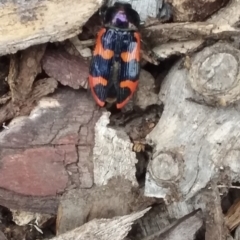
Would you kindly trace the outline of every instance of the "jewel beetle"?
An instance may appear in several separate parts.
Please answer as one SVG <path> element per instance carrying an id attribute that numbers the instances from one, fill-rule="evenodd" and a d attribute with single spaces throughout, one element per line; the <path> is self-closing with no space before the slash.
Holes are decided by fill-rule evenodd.
<path id="1" fill-rule="evenodd" d="M 139 34 L 140 19 L 139 14 L 132 8 L 131 4 L 126 3 L 116 2 L 112 7 L 108 7 L 103 14 L 103 21 L 104 25 L 98 33 L 89 72 L 89 85 L 94 99 L 99 106 L 104 107 L 107 102 L 115 102 L 117 110 L 125 106 L 130 99 L 137 88 L 138 84 L 140 69 L 140 32 Z"/>

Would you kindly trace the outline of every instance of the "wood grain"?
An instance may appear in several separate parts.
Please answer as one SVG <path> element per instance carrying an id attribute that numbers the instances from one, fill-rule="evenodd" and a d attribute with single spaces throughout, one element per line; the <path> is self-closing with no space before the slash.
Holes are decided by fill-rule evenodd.
<path id="1" fill-rule="evenodd" d="M 16 52 L 21 49 L 24 49 L 32 45 L 35 45 L 47 42 L 61 41 L 74 36 L 81 32 L 81 27 L 88 19 L 101 5 L 103 1 L 101 0 L 91 0 L 87 1 L 83 0 L 74 0 L 70 3 L 64 0 L 44 0 L 22 1 L 14 1 L 8 0 L 0 2 L 0 55 L 3 55 Z"/>

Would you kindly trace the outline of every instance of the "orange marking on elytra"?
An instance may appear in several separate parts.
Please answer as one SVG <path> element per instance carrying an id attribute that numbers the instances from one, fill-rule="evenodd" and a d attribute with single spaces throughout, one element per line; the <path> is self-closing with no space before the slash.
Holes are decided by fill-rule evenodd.
<path id="1" fill-rule="evenodd" d="M 123 80 L 120 84 L 120 87 L 123 88 L 125 88 L 126 87 L 130 89 L 132 93 L 135 91 L 138 85 L 138 81 L 134 81 L 134 82 L 130 80 L 126 80 L 124 82 Z"/>
<path id="2" fill-rule="evenodd" d="M 102 85 L 107 86 L 103 84 L 107 84 L 107 80 L 103 78 L 99 77 L 95 77 L 89 76 L 89 83 L 92 94 L 94 99 L 99 106 L 103 107 L 105 104 L 105 102 L 101 101 L 95 93 L 94 90 L 94 88 L 96 85 L 101 83 Z"/>
<path id="3" fill-rule="evenodd" d="M 105 30 L 107 29 L 103 28 L 98 32 L 98 38 L 97 36 L 96 44 L 93 54 L 94 56 L 99 55 L 103 58 L 107 60 L 111 59 L 113 57 L 114 53 L 112 50 L 106 49 L 103 48 L 101 39 L 103 34 L 107 31 Z"/>
<path id="4" fill-rule="evenodd" d="M 117 109 L 120 109 L 126 105 L 129 100 L 132 96 L 138 85 L 138 81 L 136 81 L 134 82 L 130 80 L 125 80 L 127 81 L 123 81 L 120 83 L 120 87 L 123 88 L 127 87 L 128 88 L 131 90 L 131 93 L 123 102 L 119 103 L 116 104 Z"/>
<path id="5" fill-rule="evenodd" d="M 135 31 L 134 36 L 136 39 L 136 46 L 133 50 L 132 52 L 125 52 L 121 53 L 121 57 L 124 62 L 128 62 L 132 60 L 140 61 L 140 35 L 137 31 L 136 33 Z"/>
<path id="6" fill-rule="evenodd" d="M 104 86 L 106 86 L 108 82 L 106 79 L 100 76 L 99 77 L 95 77 L 89 76 L 89 82 L 91 87 L 95 87 L 96 85 L 100 84 Z"/>

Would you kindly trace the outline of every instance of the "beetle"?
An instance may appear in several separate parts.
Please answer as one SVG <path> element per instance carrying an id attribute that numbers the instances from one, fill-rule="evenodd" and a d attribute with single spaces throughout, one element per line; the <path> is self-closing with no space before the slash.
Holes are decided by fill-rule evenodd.
<path id="1" fill-rule="evenodd" d="M 104 25 L 98 33 L 89 72 L 89 85 L 94 99 L 100 107 L 104 107 L 107 102 L 115 102 L 117 110 L 123 108 L 132 97 L 137 88 L 138 84 L 140 69 L 140 32 L 139 34 L 140 19 L 139 14 L 132 8 L 131 4 L 126 3 L 116 2 L 112 7 L 108 7 L 103 14 L 103 21 Z"/>

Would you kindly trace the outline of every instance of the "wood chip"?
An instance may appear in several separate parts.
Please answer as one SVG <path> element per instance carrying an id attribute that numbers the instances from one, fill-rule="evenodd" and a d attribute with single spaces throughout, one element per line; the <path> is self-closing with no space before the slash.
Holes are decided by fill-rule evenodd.
<path id="1" fill-rule="evenodd" d="M 230 207 L 226 214 L 224 218 L 226 226 L 227 226 L 230 231 L 231 231 L 237 227 L 239 226 L 240 222 L 240 199 L 236 200 L 234 204 Z"/>

